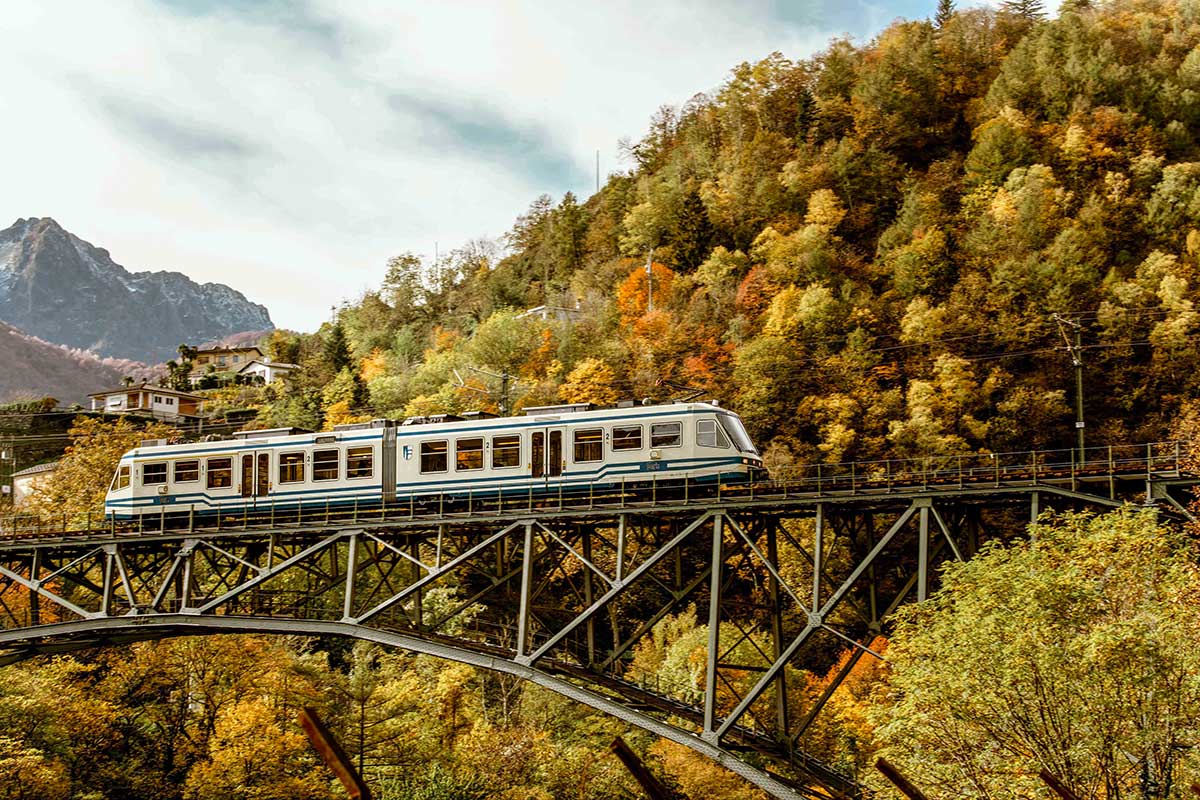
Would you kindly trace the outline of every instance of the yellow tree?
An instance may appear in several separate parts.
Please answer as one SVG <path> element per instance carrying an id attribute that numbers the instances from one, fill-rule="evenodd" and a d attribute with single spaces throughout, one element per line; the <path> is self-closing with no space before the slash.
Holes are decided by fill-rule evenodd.
<path id="1" fill-rule="evenodd" d="M 184 789 L 185 800 L 324 800 L 331 797 L 329 773 L 318 765 L 306 739 L 294 722 L 283 719 L 265 698 L 250 698 L 225 709 L 217 721 L 209 759 L 193 767 Z"/>
<path id="2" fill-rule="evenodd" d="M 583 403 L 590 402 L 599 405 L 613 404 L 618 398 L 618 393 L 614 386 L 616 377 L 612 368 L 596 358 L 586 358 L 579 362 L 575 368 L 569 373 L 565 382 L 560 389 L 560 396 L 564 401 L 572 403 Z"/>
<path id="3" fill-rule="evenodd" d="M 69 431 L 71 442 L 57 468 L 45 481 L 39 482 L 29 501 L 29 511 L 49 521 L 60 522 L 66 520 L 73 525 L 80 525 L 90 516 L 93 521 L 103 518 L 103 505 L 105 496 L 121 456 L 148 439 L 171 438 L 179 433 L 164 423 L 153 423 L 141 428 L 122 417 L 114 422 L 79 416 Z"/>
<path id="4" fill-rule="evenodd" d="M 70 795 L 70 782 L 62 765 L 48 758 L 38 748 L 28 747 L 19 741 L 6 737 L 0 737 L 0 800 L 66 800 Z"/>

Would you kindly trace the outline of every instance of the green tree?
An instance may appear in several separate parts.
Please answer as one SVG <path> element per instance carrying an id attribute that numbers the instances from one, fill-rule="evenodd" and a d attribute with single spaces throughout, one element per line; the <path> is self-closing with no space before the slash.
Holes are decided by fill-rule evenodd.
<path id="1" fill-rule="evenodd" d="M 883 755 L 901 768 L 932 798 L 974 797 L 1012 798 L 1044 795 L 1036 774 L 1046 768 L 1082 797 L 1175 797 L 1200 776 L 1200 760 L 1191 745 L 1200 735 L 1200 585 L 1196 545 L 1177 531 L 1158 523 L 1153 512 L 1128 508 L 1101 516 L 1073 515 L 1045 519 L 1030 530 L 1030 538 L 1007 545 L 991 543 L 975 559 L 946 567 L 941 590 L 926 603 L 905 608 L 888 651 L 892 701 L 876 710 Z"/>
<path id="2" fill-rule="evenodd" d="M 298 363 L 301 359 L 302 345 L 301 338 L 293 332 L 278 329 L 272 332 L 266 343 L 266 351 L 268 358 L 274 361 L 284 363 Z"/>
<path id="3" fill-rule="evenodd" d="M 335 322 L 329 329 L 325 336 L 323 347 L 323 355 L 329 369 L 336 374 L 351 365 L 351 353 L 344 329 L 340 322 Z"/>
<path id="4" fill-rule="evenodd" d="M 382 287 L 383 296 L 387 303 L 409 318 L 413 318 L 425 301 L 423 279 L 423 267 L 420 257 L 412 253 L 405 253 L 389 259 Z"/>
<path id="5" fill-rule="evenodd" d="M 523 365 L 528 361 L 540 342 L 540 329 L 543 323 L 535 318 L 519 316 L 517 312 L 505 309 L 495 312 L 479 325 L 467 348 L 470 356 L 479 366 L 498 373 L 519 374 Z"/>
<path id="6" fill-rule="evenodd" d="M 1004 0 L 1000 8 L 1023 19 L 1030 21 L 1040 20 L 1044 15 L 1044 4 L 1039 0 Z"/>
<path id="7" fill-rule="evenodd" d="M 955 5 L 953 0 L 938 0 L 934 21 L 937 28 L 941 29 L 948 23 L 955 13 Z"/>
<path id="8" fill-rule="evenodd" d="M 686 195 L 679 213 L 670 233 L 676 263 L 685 271 L 691 272 L 708 257 L 714 232 L 708 217 L 708 213 L 698 192 L 694 189 Z"/>

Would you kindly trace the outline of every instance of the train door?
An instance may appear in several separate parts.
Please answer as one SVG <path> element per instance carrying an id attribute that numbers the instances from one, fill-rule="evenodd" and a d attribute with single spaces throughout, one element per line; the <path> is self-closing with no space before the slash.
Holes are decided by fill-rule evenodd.
<path id="1" fill-rule="evenodd" d="M 564 430 L 560 428 L 549 428 L 542 430 L 534 430 L 531 435 L 531 476 L 536 479 L 543 479 L 548 485 L 549 479 L 561 476 L 564 464 Z"/>
<path id="2" fill-rule="evenodd" d="M 270 452 L 258 452 L 256 453 L 245 453 L 241 455 L 240 466 L 240 495 L 246 499 L 248 505 L 256 505 L 259 498 L 268 498 L 271 489 L 270 472 Z"/>

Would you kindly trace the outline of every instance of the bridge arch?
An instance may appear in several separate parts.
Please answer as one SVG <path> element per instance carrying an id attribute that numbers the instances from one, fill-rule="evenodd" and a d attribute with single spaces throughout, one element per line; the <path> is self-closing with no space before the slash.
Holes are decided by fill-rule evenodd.
<path id="1" fill-rule="evenodd" d="M 1053 462 L 1042 452 L 1006 460 L 985 455 L 911 463 L 823 466 L 797 481 L 643 494 L 546 498 L 457 498 L 424 507 L 407 502 L 338 518 L 326 513 L 285 518 L 268 509 L 206 526 L 171 527 L 165 518 L 140 520 L 136 527 L 23 533 L 9 529 L 0 540 L 0 665 L 38 654 L 165 637 L 222 633 L 279 633 L 347 636 L 456 661 L 527 680 L 703 754 L 779 798 L 831 798 L 858 794 L 854 780 L 804 753 L 805 733 L 857 659 L 876 656 L 869 646 L 895 608 L 934 589 L 942 560 L 969 558 L 985 538 L 1020 535 L 1041 510 L 1052 505 L 1114 507 L 1132 499 L 1158 502 L 1164 514 L 1187 513 L 1171 492 L 1197 482 L 1181 470 L 1178 459 L 1144 446 L 1141 456 L 1080 462 L 1072 452 Z M 695 605 L 707 639 L 703 688 L 650 686 L 631 676 L 629 654 L 664 618 Z M 822 696 L 801 706 L 790 670 L 826 671 L 831 649 L 852 653 Z M 469 618 L 470 631 L 451 630 Z"/>
<path id="2" fill-rule="evenodd" d="M 27 645 L 23 650 L 0 657 L 0 666 L 6 666 L 42 654 L 61 654 L 96 646 L 118 646 L 159 639 L 216 634 L 275 634 L 340 637 L 358 639 L 510 675 L 554 692 L 648 732 L 689 748 L 730 770 L 762 789 L 773 797 L 798 800 L 807 796 L 764 770 L 757 769 L 727 751 L 684 730 L 626 706 L 615 700 L 538 669 L 466 649 L 413 637 L 400 633 L 346 623 L 309 620 L 251 619 L 222 616 L 200 617 L 180 614 L 165 614 L 151 618 L 109 618 L 84 620 L 40 626 L 36 633 L 53 643 L 43 647 L 30 640 L 31 631 L 0 631 L 0 646 Z"/>

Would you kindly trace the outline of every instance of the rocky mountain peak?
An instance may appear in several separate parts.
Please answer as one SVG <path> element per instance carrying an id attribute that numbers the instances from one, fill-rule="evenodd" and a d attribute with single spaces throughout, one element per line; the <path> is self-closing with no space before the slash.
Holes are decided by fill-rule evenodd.
<path id="1" fill-rule="evenodd" d="M 242 331 L 274 329 L 267 309 L 222 283 L 198 283 L 178 272 L 131 272 L 112 260 L 110 253 L 70 233 L 51 217 L 20 219 L 0 233 L 0 318 L 44 340 L 105 355 L 155 363 L 172 357 L 179 344 L 214 339 Z"/>

